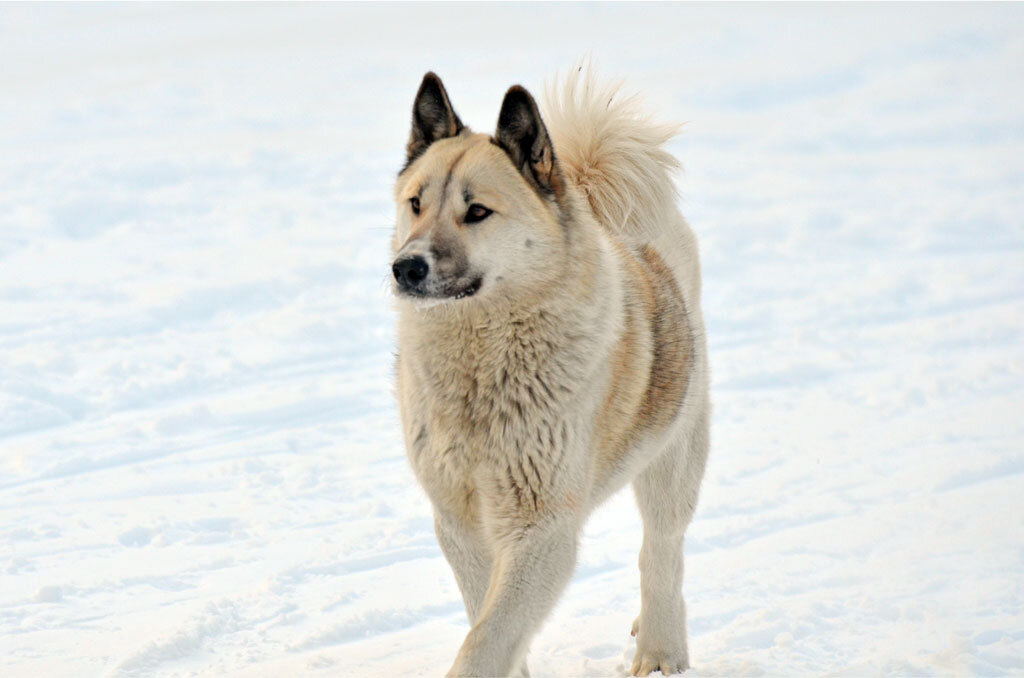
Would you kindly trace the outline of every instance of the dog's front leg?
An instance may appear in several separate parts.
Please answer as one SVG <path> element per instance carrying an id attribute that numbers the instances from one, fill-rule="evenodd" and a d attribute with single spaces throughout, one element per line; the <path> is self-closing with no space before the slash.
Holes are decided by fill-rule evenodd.
<path id="1" fill-rule="evenodd" d="M 519 667 L 528 649 L 529 641 L 553 606 L 570 578 L 575 564 L 577 533 L 576 521 L 565 518 L 547 517 L 542 521 L 500 536 L 497 541 L 497 551 L 488 589 L 479 618 L 467 636 L 448 675 L 453 676 L 507 676 Z"/>
<path id="2" fill-rule="evenodd" d="M 443 552 L 452 569 L 465 604 L 468 620 L 471 626 L 478 619 L 488 587 L 492 565 L 491 555 L 482 542 L 482 536 L 439 511 L 435 517 L 435 532 Z"/>

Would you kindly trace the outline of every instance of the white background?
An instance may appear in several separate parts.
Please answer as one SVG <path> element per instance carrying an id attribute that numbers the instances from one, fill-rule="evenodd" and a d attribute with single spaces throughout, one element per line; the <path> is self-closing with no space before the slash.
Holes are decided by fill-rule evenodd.
<path id="1" fill-rule="evenodd" d="M 1024 9 L 1021 5 L 565 6 L 452 5 L 0 5 L 0 673 L 6 676 L 163 675 L 441 675 L 467 631 L 458 590 L 433 538 L 429 504 L 407 469 L 392 398 L 393 319 L 388 288 L 391 182 L 402 163 L 412 98 L 426 69 L 440 73 L 464 122 L 491 132 L 504 90 L 518 81 L 540 95 L 545 82 L 590 54 L 599 72 L 641 92 L 656 118 L 688 123 L 671 148 L 686 165 L 678 179 L 682 207 L 701 240 L 715 407 L 712 456 L 685 552 L 691 655 L 695 675 L 1024 674 Z M 622 675 L 634 651 L 628 632 L 638 608 L 639 519 L 627 490 L 608 502 L 586 526 L 576 577 L 532 647 L 534 676 Z"/>

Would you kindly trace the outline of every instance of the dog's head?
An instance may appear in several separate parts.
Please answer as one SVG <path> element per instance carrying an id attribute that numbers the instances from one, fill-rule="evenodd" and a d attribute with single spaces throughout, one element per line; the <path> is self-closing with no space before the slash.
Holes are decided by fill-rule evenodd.
<path id="1" fill-rule="evenodd" d="M 495 135 L 475 134 L 465 127 L 455 112 L 440 78 L 427 72 L 414 101 L 410 139 L 407 146 L 407 162 L 396 183 L 397 221 L 392 245 L 394 257 L 392 267 L 395 294 L 401 299 L 428 305 L 439 302 L 464 303 L 498 295 L 511 299 L 537 292 L 552 284 L 563 267 L 567 236 L 561 220 L 564 185 L 549 136 L 532 96 L 520 86 L 511 87 L 504 98 Z"/>

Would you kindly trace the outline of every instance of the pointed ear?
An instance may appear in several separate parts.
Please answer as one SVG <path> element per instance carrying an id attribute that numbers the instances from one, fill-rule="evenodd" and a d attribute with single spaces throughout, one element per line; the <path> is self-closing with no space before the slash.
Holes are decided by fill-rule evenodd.
<path id="1" fill-rule="evenodd" d="M 435 141 L 457 135 L 465 128 L 453 109 L 446 91 L 439 77 L 434 72 L 427 72 L 424 77 L 414 102 L 412 116 L 412 128 L 407 148 L 406 168 L 427 149 Z"/>
<path id="2" fill-rule="evenodd" d="M 530 183 L 543 192 L 561 194 L 562 185 L 552 143 L 533 97 L 522 87 L 517 85 L 510 88 L 505 96 L 499 117 L 495 139 L 510 157 L 514 165 Z"/>

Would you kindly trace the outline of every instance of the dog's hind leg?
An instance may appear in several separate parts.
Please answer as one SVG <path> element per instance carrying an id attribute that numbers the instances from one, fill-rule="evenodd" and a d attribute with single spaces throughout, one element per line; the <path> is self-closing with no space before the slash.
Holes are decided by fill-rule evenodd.
<path id="1" fill-rule="evenodd" d="M 645 676 L 660 669 L 666 675 L 684 671 L 689 665 L 686 631 L 686 614 L 682 593 L 684 532 L 694 513 L 708 450 L 708 415 L 706 407 L 690 430 L 684 432 L 674 441 L 634 480 L 633 485 L 644 526 L 643 542 L 639 558 L 641 577 L 641 614 L 633 624 L 633 633 L 637 638 L 636 651 L 631 670 L 632 675 Z"/>

